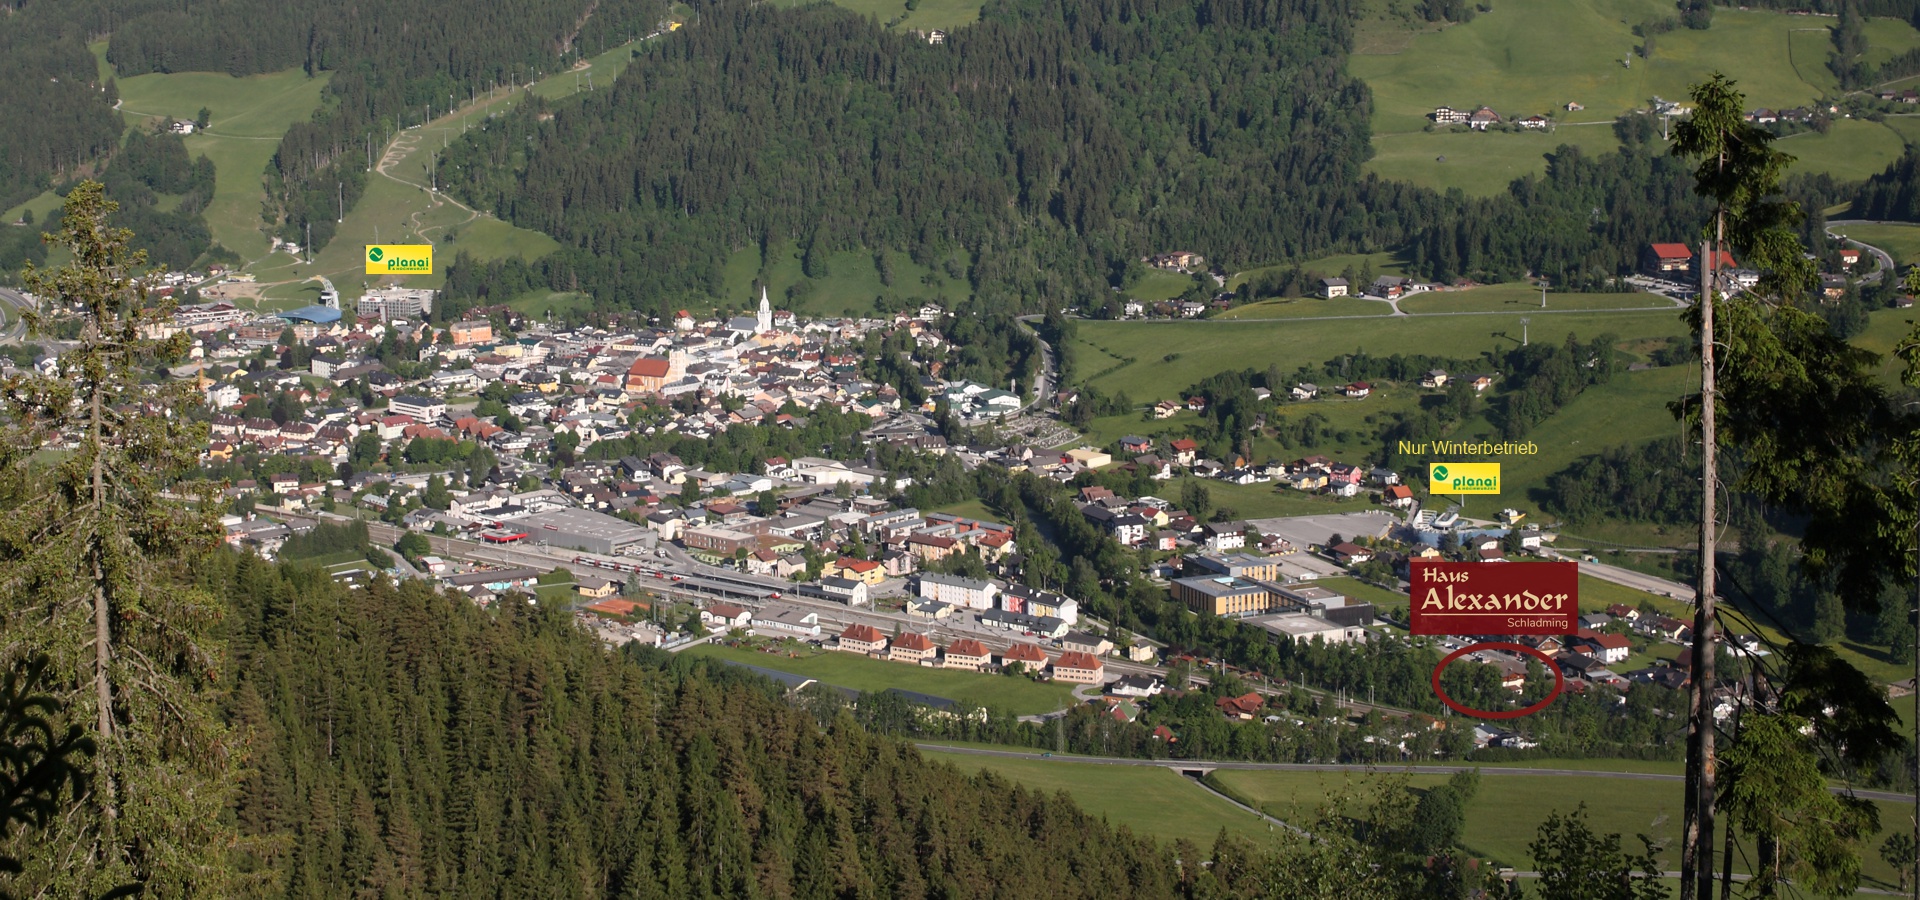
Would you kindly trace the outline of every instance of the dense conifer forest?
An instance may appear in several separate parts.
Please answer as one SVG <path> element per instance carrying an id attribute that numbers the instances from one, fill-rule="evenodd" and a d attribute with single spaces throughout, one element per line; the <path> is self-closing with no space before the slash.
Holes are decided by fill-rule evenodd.
<path id="1" fill-rule="evenodd" d="M 832 252 L 865 247 L 904 250 L 925 264 L 965 250 L 976 290 L 992 309 L 1035 308 L 1039 298 L 1088 299 L 1103 291 L 1144 253 L 1196 248 L 1229 264 L 1400 240 L 1410 218 L 1437 206 L 1437 195 L 1359 176 L 1368 151 L 1369 91 L 1343 72 L 1353 12 L 1341 0 L 1100 0 L 997 0 L 984 8 L 981 21 L 935 46 L 829 4 L 793 9 L 723 0 L 701 6 L 699 24 L 645 48 L 615 88 L 554 110 L 531 104 L 456 145 L 440 169 L 456 191 L 522 225 L 553 233 L 569 246 L 546 263 L 553 283 L 579 286 L 617 307 L 662 309 L 688 293 L 717 293 L 719 266 L 733 250 L 800 242 L 810 277 Z"/>
<path id="2" fill-rule="evenodd" d="M 1109 827 L 1061 799 L 923 761 L 910 747 L 861 728 L 846 712 L 823 724 L 783 703 L 777 685 L 736 670 L 649 653 L 610 653 L 561 612 L 510 601 L 489 612 L 418 582 L 348 590 L 313 569 L 274 566 L 247 555 L 220 554 L 201 573 L 204 585 L 229 603 L 232 724 L 252 737 L 235 814 L 249 851 L 241 866 L 268 895 L 323 898 L 359 896 L 695 898 L 699 897 L 987 896 L 1168 897 L 1181 895 L 1172 849 Z"/>

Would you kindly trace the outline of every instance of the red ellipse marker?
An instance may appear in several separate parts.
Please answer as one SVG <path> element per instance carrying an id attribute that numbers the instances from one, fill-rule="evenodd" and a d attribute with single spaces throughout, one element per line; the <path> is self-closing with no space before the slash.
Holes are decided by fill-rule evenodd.
<path id="1" fill-rule="evenodd" d="M 1443 658 L 1433 671 L 1431 683 L 1436 696 L 1449 708 L 1466 716 L 1498 720 L 1511 719 L 1530 715 L 1545 708 L 1563 691 L 1565 684 L 1563 675 L 1550 657 L 1538 650 L 1515 643 L 1503 642 L 1488 642 L 1467 645 Z M 1441 687 L 1441 673 L 1450 663 L 1463 656 L 1482 649 L 1493 649 L 1517 651 L 1538 658 L 1555 676 L 1555 688 L 1542 700 L 1521 709 L 1505 711 L 1484 711 L 1465 706 L 1449 697 Z"/>

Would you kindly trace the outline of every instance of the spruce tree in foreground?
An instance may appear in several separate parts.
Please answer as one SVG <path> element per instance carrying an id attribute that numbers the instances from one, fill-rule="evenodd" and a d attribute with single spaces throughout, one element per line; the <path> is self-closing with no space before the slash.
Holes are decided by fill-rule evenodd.
<path id="1" fill-rule="evenodd" d="M 0 851 L 23 861 L 10 887 L 21 896 L 97 896 L 133 882 L 146 885 L 148 896 L 230 896 L 221 861 L 229 848 L 221 821 L 230 796 L 237 750 L 216 714 L 214 693 L 223 667 L 223 647 L 216 635 L 220 605 L 193 584 L 193 566 L 220 541 L 211 503 L 191 507 L 176 498 L 206 436 L 180 413 L 202 402 L 188 382 L 148 383 L 147 374 L 185 351 L 185 338 L 153 339 L 154 326 L 170 319 L 170 304 L 150 305 L 143 254 L 130 250 L 131 233 L 107 224 L 116 207 L 97 183 L 84 182 L 67 196 L 61 232 L 45 239 L 71 252 L 72 262 L 55 270 L 26 270 L 23 282 L 43 303 L 26 321 L 37 332 L 58 316 L 77 316 L 81 330 L 50 376 L 28 371 L 0 385 L 6 408 L 0 430 L 0 644 L 8 655 L 44 654 L 50 661 L 46 690 L 64 706 L 56 727 L 78 724 L 97 749 L 84 765 L 88 789 L 74 809 L 25 841 L 18 835 Z"/>

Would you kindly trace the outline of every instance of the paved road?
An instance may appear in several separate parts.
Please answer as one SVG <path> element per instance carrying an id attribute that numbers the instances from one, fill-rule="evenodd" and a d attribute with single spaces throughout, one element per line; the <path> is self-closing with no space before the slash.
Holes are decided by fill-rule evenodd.
<path id="1" fill-rule="evenodd" d="M 948 753 L 1011 759 L 1056 761 L 1099 765 L 1167 768 L 1179 770 L 1231 770 L 1313 772 L 1407 773 L 1448 774 L 1476 770 L 1487 777 L 1575 777 L 1684 783 L 1684 776 L 1667 774 L 1544 768 L 1479 767 L 1470 765 L 1428 765 L 1412 766 L 1356 764 L 1296 764 L 1223 761 L 1124 758 L 1087 756 L 1055 756 L 1023 750 L 1006 750 L 946 745 L 935 742 L 915 742 L 918 748 Z M 1885 791 L 1853 790 L 1852 795 L 1862 798 L 1897 803 L 1912 803 L 1913 795 Z M 1846 788 L 1832 787 L 1834 794 L 1846 794 Z"/>
<path id="2" fill-rule="evenodd" d="M 1828 220 L 1826 229 L 1829 236 L 1840 238 L 1852 245 L 1870 252 L 1876 258 L 1876 270 L 1862 279 L 1862 283 L 1877 283 L 1883 275 L 1895 271 L 1895 263 L 1889 254 L 1880 248 L 1837 234 L 1833 230 L 1834 226 L 1892 224 L 1907 225 L 1912 223 L 1884 223 L 1872 220 Z"/>
<path id="3" fill-rule="evenodd" d="M 1579 568 L 1581 573 L 1614 583 L 1662 596 L 1692 602 L 1695 594 L 1692 586 L 1605 563 L 1579 561 Z M 1577 557 L 1549 549 L 1543 552 L 1548 559 L 1577 560 Z"/>
<path id="4" fill-rule="evenodd" d="M 21 341 L 25 336 L 25 325 L 19 314 L 20 310 L 33 308 L 33 304 L 19 290 L 8 288 L 0 288 L 0 343 L 9 343 Z"/>

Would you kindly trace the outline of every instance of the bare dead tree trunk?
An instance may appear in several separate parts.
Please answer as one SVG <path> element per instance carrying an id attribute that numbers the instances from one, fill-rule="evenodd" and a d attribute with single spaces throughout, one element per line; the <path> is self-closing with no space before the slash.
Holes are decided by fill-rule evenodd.
<path id="1" fill-rule="evenodd" d="M 1714 313 L 1715 269 L 1725 233 L 1723 216 L 1716 221 L 1716 240 L 1705 246 L 1701 291 L 1701 442 L 1703 490 L 1695 619 L 1693 633 L 1687 778 L 1687 802 L 1683 825 L 1681 900 L 1711 900 L 1713 893 L 1715 762 L 1713 703 L 1714 683 L 1714 628 L 1717 520 L 1717 457 Z"/>

